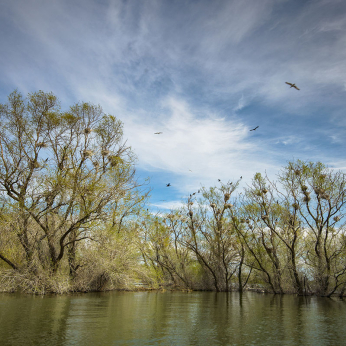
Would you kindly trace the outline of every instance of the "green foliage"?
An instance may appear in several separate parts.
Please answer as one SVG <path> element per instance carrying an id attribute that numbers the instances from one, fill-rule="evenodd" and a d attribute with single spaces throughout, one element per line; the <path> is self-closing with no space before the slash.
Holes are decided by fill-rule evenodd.
<path id="1" fill-rule="evenodd" d="M 152 288 L 167 287 L 185 289 L 204 289 L 220 291 L 240 290 L 261 285 L 262 289 L 277 293 L 316 294 L 324 297 L 336 293 L 342 295 L 346 289 L 346 223 L 346 175 L 342 172 L 335 172 L 321 163 L 298 161 L 290 162 L 279 172 L 277 182 L 258 172 L 242 194 L 238 194 L 239 181 L 208 188 L 202 187 L 200 193 L 190 195 L 182 209 L 152 216 L 145 206 L 150 191 L 136 183 L 134 165 L 136 158 L 130 147 L 123 142 L 123 124 L 115 116 L 104 114 L 101 107 L 87 103 L 78 103 L 65 112 L 60 110 L 59 102 L 53 94 L 40 91 L 30 94 L 25 100 L 17 90 L 8 96 L 8 103 L 0 105 L 0 184 L 4 193 L 0 196 L 0 289 L 10 291 L 21 289 L 34 293 L 100 290 L 118 288 L 135 288 L 138 280 Z"/>
<path id="2" fill-rule="evenodd" d="M 77 281 L 82 268 L 92 266 L 86 262 L 93 248 L 90 244 L 98 240 L 105 227 L 117 228 L 118 233 L 126 231 L 126 221 L 145 201 L 148 192 L 141 189 L 134 179 L 134 156 L 130 149 L 122 141 L 122 123 L 113 116 L 105 115 L 101 107 L 85 103 L 76 104 L 67 112 L 61 112 L 56 97 L 50 93 L 39 92 L 30 94 L 26 100 L 16 91 L 9 96 L 9 103 L 0 106 L 0 143 L 1 147 L 0 168 L 0 184 L 7 194 L 0 197 L 6 208 L 3 230 L 0 234 L 0 255 L 1 263 L 21 272 L 26 271 L 35 277 L 42 274 L 54 277 L 58 275 L 70 274 L 70 280 Z M 106 160 L 100 149 L 100 143 L 104 144 L 116 160 Z M 103 281 L 114 276 L 107 272 L 100 280 Z M 17 215 L 13 220 L 6 215 Z M 116 235 L 109 234 L 109 241 Z M 103 253 L 107 258 L 108 250 Z M 87 289 L 83 283 L 83 290 Z"/>

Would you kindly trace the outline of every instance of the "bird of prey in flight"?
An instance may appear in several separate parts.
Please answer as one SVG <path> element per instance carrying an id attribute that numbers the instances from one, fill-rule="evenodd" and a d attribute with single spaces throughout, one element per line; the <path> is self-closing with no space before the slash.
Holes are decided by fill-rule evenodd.
<path id="1" fill-rule="evenodd" d="M 164 132 L 155 132 L 157 133 L 153 133 L 156 134 L 162 134 Z"/>
<path id="2" fill-rule="evenodd" d="M 166 183 L 166 187 L 172 186 L 171 185 L 169 182 L 167 185 Z"/>
<path id="3" fill-rule="evenodd" d="M 250 130 L 250 131 L 254 131 L 258 128 L 260 127 L 258 126 L 256 126 L 256 127 Z"/>
<path id="4" fill-rule="evenodd" d="M 289 85 L 290 85 L 290 88 L 294 87 L 295 89 L 300 90 L 293 82 L 293 84 L 288 82 L 284 82 Z"/>

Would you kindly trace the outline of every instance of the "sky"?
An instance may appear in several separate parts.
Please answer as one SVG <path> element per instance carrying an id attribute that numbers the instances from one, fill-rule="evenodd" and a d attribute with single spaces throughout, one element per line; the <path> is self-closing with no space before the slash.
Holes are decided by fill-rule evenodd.
<path id="1" fill-rule="evenodd" d="M 150 178 L 151 208 L 165 210 L 180 206 L 182 199 L 202 186 L 219 186 L 218 178 L 223 182 L 236 181 L 242 176 L 242 186 L 249 184 L 255 173 L 259 172 L 275 179 L 279 170 L 290 161 L 298 159 L 324 163 L 332 168 L 346 170 L 346 2 L 342 0 L 139 0 L 13 0 L 0 2 L 0 103 L 5 103 L 9 94 L 16 89 L 24 95 L 40 90 L 53 93 L 59 98 L 64 109 L 78 102 L 100 104 L 105 112 L 114 115 L 124 123 L 124 137 L 137 155 L 136 171 L 139 179 Z M 285 82 L 295 83 L 301 90 L 292 89 Z"/>

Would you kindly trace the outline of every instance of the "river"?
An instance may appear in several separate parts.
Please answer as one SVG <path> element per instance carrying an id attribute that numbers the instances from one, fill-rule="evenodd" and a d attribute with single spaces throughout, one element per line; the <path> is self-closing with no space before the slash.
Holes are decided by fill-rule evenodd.
<path id="1" fill-rule="evenodd" d="M 162 292 L 115 292 L 43 296 L 35 296 L 20 294 L 0 294 L 0 346 L 35 345 L 67 345 L 95 346 L 100 345 L 226 345 L 346 345 L 346 302 L 337 298 L 299 297 L 288 295 L 283 296 L 248 292 L 243 293 L 185 292 Z"/>

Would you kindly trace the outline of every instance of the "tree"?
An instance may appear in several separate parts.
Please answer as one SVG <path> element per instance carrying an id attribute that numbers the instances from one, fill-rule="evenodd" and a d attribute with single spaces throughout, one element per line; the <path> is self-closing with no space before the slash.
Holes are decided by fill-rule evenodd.
<path id="1" fill-rule="evenodd" d="M 321 296 L 330 296 L 339 288 L 345 287 L 346 278 L 345 245 L 345 197 L 346 175 L 341 172 L 334 172 L 320 163 L 296 161 L 290 162 L 279 174 L 278 182 L 274 182 L 256 173 L 251 186 L 247 188 L 243 202 L 243 222 L 233 223 L 246 245 L 249 252 L 257 265 L 255 269 L 264 274 L 263 278 L 275 293 L 294 292 L 300 294 L 315 293 Z"/>
<path id="2" fill-rule="evenodd" d="M 17 263 L 1 246 L 0 259 L 15 269 L 26 267 L 35 272 L 41 268 L 55 274 L 63 261 L 67 257 L 70 275 L 74 276 L 79 265 L 76 261 L 76 252 L 79 242 L 89 242 L 96 239 L 98 231 L 111 219 L 114 226 L 121 228 L 122 220 L 132 212 L 145 199 L 145 195 L 139 195 L 140 184 L 136 183 L 134 166 L 135 156 L 123 140 L 122 123 L 114 116 L 105 114 L 101 107 L 85 103 L 74 104 L 67 112 L 61 112 L 58 100 L 53 94 L 40 91 L 29 95 L 25 100 L 16 90 L 8 97 L 8 103 L 0 105 L 0 185 L 2 189 L 2 201 L 10 213 L 17 216 L 11 223 L 11 231 L 23 252 L 23 258 Z"/>
<path id="3" fill-rule="evenodd" d="M 303 257 L 308 271 L 305 275 L 311 275 L 314 281 L 315 290 L 318 295 L 329 296 L 346 282 L 346 265 L 345 258 L 346 250 L 344 217 L 346 210 L 346 175 L 342 172 L 335 172 L 321 163 L 304 162 L 299 160 L 295 162 L 290 162 L 279 175 L 280 182 L 287 191 L 287 196 L 294 211 L 291 223 L 295 222 L 294 215 L 299 215 L 302 222 L 301 226 L 304 234 L 305 250 Z"/>
<path id="4" fill-rule="evenodd" d="M 230 215 L 230 210 L 234 207 L 230 202 L 232 194 L 236 189 L 240 182 L 223 184 L 222 183 L 220 188 L 211 188 L 208 190 L 202 188 L 202 198 L 196 200 L 197 204 L 194 209 L 194 194 L 189 197 L 186 208 L 183 212 L 188 214 L 188 220 L 185 229 L 185 235 L 184 244 L 195 256 L 204 272 L 212 283 L 213 288 L 217 291 L 227 291 L 231 290 L 231 279 L 239 267 L 238 259 L 240 254 L 237 235 L 232 226 Z"/>

